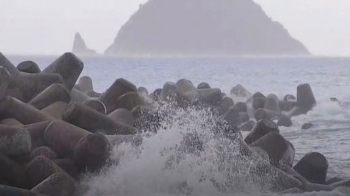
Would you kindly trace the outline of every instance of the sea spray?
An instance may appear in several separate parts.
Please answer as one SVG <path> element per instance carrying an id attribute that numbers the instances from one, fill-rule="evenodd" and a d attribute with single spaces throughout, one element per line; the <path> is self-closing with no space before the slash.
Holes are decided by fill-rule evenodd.
<path id="1" fill-rule="evenodd" d="M 99 195 L 103 196 L 122 195 L 128 196 L 151 195 L 227 195 L 234 193 L 252 193 L 269 191 L 274 180 L 274 173 L 265 173 L 260 171 L 259 156 L 243 156 L 240 152 L 240 134 L 233 131 L 232 137 L 227 137 L 227 130 L 233 129 L 220 119 L 214 116 L 210 110 L 198 108 L 189 108 L 185 109 L 177 108 L 171 105 L 165 104 L 159 108 L 160 113 L 169 113 L 164 115 L 161 125 L 157 132 L 144 134 L 142 145 L 136 146 L 131 143 L 124 143 L 114 147 L 110 158 L 114 164 L 107 166 L 98 174 L 85 176 L 84 183 L 91 187 L 85 196 L 92 196 Z"/>

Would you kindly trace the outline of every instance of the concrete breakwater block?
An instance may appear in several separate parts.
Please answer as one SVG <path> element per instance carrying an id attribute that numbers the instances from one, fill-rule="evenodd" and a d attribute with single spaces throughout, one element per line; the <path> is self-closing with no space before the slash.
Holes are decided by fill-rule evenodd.
<path id="1" fill-rule="evenodd" d="M 4 99 L 0 104 L 0 119 L 9 118 L 13 118 L 25 125 L 44 121 L 53 120 L 53 118 L 47 115 L 34 107 L 24 103 L 17 99 L 16 98 L 7 96 Z"/>
<path id="2" fill-rule="evenodd" d="M 119 78 L 99 97 L 99 100 L 103 103 L 104 103 L 107 109 L 107 114 L 108 114 L 116 109 L 117 109 L 117 99 L 126 93 L 131 92 L 137 92 L 137 89 L 135 85 L 128 81 L 122 78 Z"/>
<path id="3" fill-rule="evenodd" d="M 100 101 L 95 99 L 87 99 L 87 100 L 83 102 L 83 104 L 97 111 L 102 114 L 106 115 L 107 113 L 107 109 L 105 105 Z"/>
<path id="4" fill-rule="evenodd" d="M 252 94 L 244 87 L 240 84 L 239 84 L 235 86 L 230 90 L 230 94 L 237 97 L 244 97 L 248 98 L 252 96 Z"/>
<path id="5" fill-rule="evenodd" d="M 40 73 L 41 71 L 39 67 L 35 62 L 31 61 L 26 61 L 19 63 L 17 66 L 18 71 L 28 73 Z"/>
<path id="6" fill-rule="evenodd" d="M 41 110 L 43 113 L 53 118 L 58 119 L 62 119 L 62 117 L 68 106 L 68 104 L 64 102 L 56 102 L 52 104 Z"/>
<path id="7" fill-rule="evenodd" d="M 93 88 L 93 84 L 92 79 L 88 76 L 82 76 L 79 80 L 78 84 L 80 88 L 80 91 L 85 92 L 85 93 L 91 91 L 95 90 Z"/>
<path id="8" fill-rule="evenodd" d="M 150 96 L 154 101 L 159 101 L 161 96 L 162 89 L 161 88 L 157 88 L 159 89 L 153 90 L 155 91 L 151 93 Z"/>
<path id="9" fill-rule="evenodd" d="M 0 125 L 0 152 L 4 155 L 18 159 L 28 157 L 32 147 L 31 140 L 31 136 L 29 132 L 24 128 L 17 128 Z"/>
<path id="10" fill-rule="evenodd" d="M 52 84 L 57 83 L 62 83 L 63 79 L 60 75 L 56 74 L 31 74 L 18 71 L 16 67 L 2 54 L 0 52 L 0 65 L 2 68 L 0 72 L 1 76 L 1 87 L 7 83 L 8 88 L 6 92 L 6 95 L 12 96 L 22 101 L 26 102 L 33 98 L 37 94 L 39 93 Z M 4 90 L 0 89 L 0 98 L 5 95 L 2 94 L 1 94 Z M 8 81 L 5 83 L 4 81 Z"/>
<path id="11" fill-rule="evenodd" d="M 43 70 L 42 69 L 42 73 L 51 74 L 58 74 L 62 76 L 64 84 L 68 91 L 71 91 L 73 87 L 76 83 L 84 67 L 84 65 L 82 61 L 72 53 L 65 53 L 57 59 Z"/>
<path id="12" fill-rule="evenodd" d="M 82 103 L 89 99 L 90 99 L 90 97 L 84 93 L 76 89 L 72 89 L 70 92 L 70 95 L 71 99 L 70 103 Z"/>
<path id="13" fill-rule="evenodd" d="M 248 121 L 240 125 L 238 128 L 240 131 L 251 131 L 253 129 L 256 124 L 256 122 L 249 120 L 251 121 Z"/>
<path id="14" fill-rule="evenodd" d="M 201 82 L 203 83 L 198 84 L 197 89 L 207 89 L 211 88 L 209 84 L 205 82 Z"/>
<path id="15" fill-rule="evenodd" d="M 239 112 L 247 112 L 247 107 L 246 103 L 241 102 L 237 102 L 232 108 L 237 110 Z"/>
<path id="16" fill-rule="evenodd" d="M 131 111 L 128 110 L 123 108 L 119 108 L 109 114 L 108 117 L 112 119 L 114 122 L 119 123 L 120 123 L 133 127 L 135 122 L 135 119 Z"/>
<path id="17" fill-rule="evenodd" d="M 178 92 L 176 84 L 172 82 L 166 82 L 163 86 L 163 87 L 160 94 L 160 98 L 162 101 L 173 102 L 177 102 L 179 98 L 179 92 Z"/>
<path id="18" fill-rule="evenodd" d="M 254 167 L 250 167 L 250 173 L 256 174 L 260 177 L 265 178 L 269 180 L 271 180 L 271 187 L 268 188 L 272 191 L 276 192 L 285 190 L 297 187 L 299 187 L 302 185 L 301 181 L 295 178 L 291 175 L 283 171 L 272 165 L 267 161 L 262 158 L 258 158 L 260 159 L 254 159 L 255 164 Z M 239 141 L 240 153 L 244 156 L 250 157 L 254 157 L 254 153 L 257 153 L 241 139 L 237 141 Z M 253 148 L 257 148 L 257 145 L 256 147 Z"/>
<path id="19" fill-rule="evenodd" d="M 40 110 L 45 108 L 54 103 L 59 102 L 69 103 L 71 98 L 70 95 L 70 94 L 64 86 L 60 84 L 52 84 L 47 88 L 36 96 L 31 100 L 27 103 L 29 104 L 36 108 Z"/>
<path id="20" fill-rule="evenodd" d="M 79 173 L 77 167 L 72 159 L 68 158 L 64 158 L 60 159 L 53 159 L 52 161 L 61 168 L 72 177 L 75 179 L 78 179 L 79 177 Z"/>
<path id="21" fill-rule="evenodd" d="M 17 75 L 11 75 L 11 82 L 8 88 L 7 94 L 8 96 L 12 96 L 24 102 L 28 102 L 29 101 L 35 96 L 44 90 L 51 85 L 56 83 L 61 84 L 63 84 L 63 77 L 58 74 L 42 74 L 44 73 L 37 74 L 21 73 Z"/>
<path id="22" fill-rule="evenodd" d="M 193 105 L 204 104 L 210 106 L 217 106 L 222 100 L 221 90 L 216 88 L 216 89 L 210 88 L 212 89 L 196 89 L 189 91 L 185 91 L 187 92 L 180 93 L 181 103 L 182 106 L 188 106 Z"/>
<path id="23" fill-rule="evenodd" d="M 0 52 L 0 66 L 4 67 L 11 75 L 15 75 L 20 73 L 14 65 Z"/>
<path id="24" fill-rule="evenodd" d="M 289 162 L 287 163 L 293 162 L 294 158 L 295 151 L 291 148 L 289 148 L 290 145 L 284 137 L 278 133 L 274 132 L 271 132 L 257 140 L 250 145 L 253 147 L 259 147 L 265 151 L 269 156 L 269 159 L 271 164 L 277 166 L 282 162 Z M 287 160 L 283 160 L 281 159 L 285 156 Z M 288 152 L 288 154 L 284 153 Z"/>
<path id="25" fill-rule="evenodd" d="M 328 169 L 328 162 L 326 158 L 321 154 L 317 152 L 312 152 L 307 154 L 292 168 L 295 170 L 301 175 L 309 181 L 313 183 L 323 184 L 325 183 Z"/>
<path id="26" fill-rule="evenodd" d="M 215 109 L 218 115 L 221 115 L 228 111 L 230 107 L 231 107 L 235 104 L 234 103 L 232 99 L 228 97 L 224 97 L 220 103 Z"/>
<path id="27" fill-rule="evenodd" d="M 28 179 L 25 173 L 25 169 L 24 165 L 8 157 L 1 154 L 0 155 L 0 178 L 7 182 L 9 184 L 8 185 L 17 187 L 22 188 L 29 188 Z"/>
<path id="28" fill-rule="evenodd" d="M 54 173 L 30 190 L 32 191 L 40 194 L 44 194 L 52 196 L 71 196 L 74 194 L 75 190 L 75 182 L 71 177 L 64 173 Z"/>
<path id="29" fill-rule="evenodd" d="M 30 181 L 30 188 L 34 187 L 53 174 L 58 173 L 65 173 L 63 170 L 52 161 L 46 157 L 44 156 L 38 156 L 29 162 L 25 169 L 27 175 Z"/>
<path id="30" fill-rule="evenodd" d="M 11 78 L 9 71 L 8 73 L 7 69 L 1 66 L 0 67 L 0 100 L 2 100 L 4 96 L 5 97 L 10 81 L 10 76 Z"/>
<path id="31" fill-rule="evenodd" d="M 270 120 L 265 118 L 257 122 L 253 129 L 251 131 L 247 136 L 244 141 L 249 145 L 256 141 L 267 134 L 271 132 L 279 133 L 280 132 L 278 128 L 277 124 Z"/>
<path id="32" fill-rule="evenodd" d="M 73 158 L 74 153 L 74 149 L 76 145 L 79 141 L 82 138 L 92 133 L 68 123 L 63 121 L 58 120 L 50 123 L 47 127 L 44 133 L 44 137 L 45 141 L 60 157 L 65 158 L 70 157 L 68 158 Z"/>
<path id="33" fill-rule="evenodd" d="M 51 195 L 47 195 L 38 193 L 28 190 L 14 187 L 2 185 L 0 185 L 0 195 L 5 196 L 49 196 Z"/>
<path id="34" fill-rule="evenodd" d="M 87 131 L 63 121 L 53 121 L 47 128 L 44 136 L 45 140 L 56 153 L 62 158 L 71 158 L 74 162 L 79 170 L 85 171 L 83 170 L 95 171 L 101 167 L 106 161 L 108 157 L 110 149 L 110 144 L 108 140 L 101 134 L 95 133 L 93 134 Z"/>
<path id="35" fill-rule="evenodd" d="M 52 121 L 45 121 L 43 122 L 35 123 L 27 125 L 24 126 L 25 129 L 30 133 L 32 146 L 32 150 L 33 150 L 39 147 L 47 145 L 44 139 L 44 133 L 47 127 Z"/>
<path id="36" fill-rule="evenodd" d="M 123 108 L 128 110 L 130 111 L 135 107 L 139 105 L 144 105 L 144 103 L 140 96 L 135 92 L 128 92 L 119 97 L 117 101 L 116 102 L 117 109 L 119 108 Z"/>
<path id="37" fill-rule="evenodd" d="M 13 118 L 4 118 L 6 119 L 2 119 L 0 122 L 1 125 L 9 126 L 14 127 L 20 128 L 24 126 L 22 123 L 17 120 Z"/>
<path id="38" fill-rule="evenodd" d="M 102 133 L 111 135 L 116 134 L 120 134 L 124 135 L 133 134 L 137 131 L 132 127 L 116 122 L 107 116 L 102 114 L 97 111 L 90 108 L 82 104 L 74 103 L 69 105 L 62 119 L 67 122 L 84 129 L 93 133 L 98 132 L 102 132 Z"/>
<path id="39" fill-rule="evenodd" d="M 39 147 L 33 150 L 30 154 L 30 160 L 32 160 L 37 157 L 40 156 L 44 156 L 51 160 L 53 159 L 57 159 L 58 157 L 57 153 L 55 152 L 50 148 L 46 146 L 41 146 L 43 147 Z"/>
<path id="40" fill-rule="evenodd" d="M 80 139 L 74 148 L 74 155 L 73 159 L 76 165 L 80 171 L 87 171 L 94 172 L 100 169 L 106 162 L 110 154 L 111 147 L 110 143 L 107 138 L 103 135 L 98 133 L 94 133 L 86 136 Z"/>

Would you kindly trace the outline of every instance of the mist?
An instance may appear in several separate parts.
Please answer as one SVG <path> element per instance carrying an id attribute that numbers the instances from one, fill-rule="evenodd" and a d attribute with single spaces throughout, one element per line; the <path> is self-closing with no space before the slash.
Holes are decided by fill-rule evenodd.
<path id="1" fill-rule="evenodd" d="M 147 0 L 104 0 L 103 3 L 92 0 L 77 0 L 73 1 L 65 0 L 58 1 L 34 0 L 30 1 L 20 0 L 0 0 L 0 51 L 9 54 L 60 54 L 71 50 L 75 33 L 80 32 L 88 46 L 100 53 L 106 50 L 109 45 L 113 42 L 120 28 L 138 8 L 141 3 L 145 3 Z M 283 1 L 275 0 L 255 0 L 273 20 L 280 21 L 293 37 L 299 40 L 308 48 L 311 53 L 316 55 L 339 56 L 350 56 L 350 24 L 346 19 L 346 15 L 350 10 L 350 2 L 346 0 L 337 0 L 336 2 L 325 0 L 287 0 Z"/>

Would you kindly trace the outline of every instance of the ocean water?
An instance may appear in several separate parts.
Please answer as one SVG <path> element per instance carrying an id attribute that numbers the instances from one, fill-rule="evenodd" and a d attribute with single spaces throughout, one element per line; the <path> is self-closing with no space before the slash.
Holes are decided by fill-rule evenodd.
<path id="1" fill-rule="evenodd" d="M 296 95 L 296 88 L 298 84 L 307 83 L 311 85 L 318 104 L 314 109 L 307 114 L 292 118 L 293 126 L 289 128 L 280 127 L 281 134 L 295 146 L 296 152 L 295 163 L 308 152 L 321 152 L 328 160 L 329 164 L 328 177 L 339 176 L 345 178 L 350 178 L 350 90 L 350 59 L 345 58 L 175 58 L 154 59 L 150 58 L 118 58 L 82 57 L 85 67 L 81 76 L 87 75 L 93 79 L 95 91 L 102 92 L 106 89 L 118 78 L 124 78 L 132 82 L 137 86 L 144 86 L 151 92 L 158 88 L 162 88 L 163 84 L 168 81 L 175 82 L 180 79 L 185 78 L 190 80 L 196 85 L 202 82 L 207 82 L 213 87 L 219 88 L 228 95 L 232 87 L 238 84 L 242 85 L 252 93 L 259 91 L 266 95 L 272 93 L 278 95 L 281 99 L 286 94 Z M 273 195 L 267 192 L 270 185 L 269 180 L 255 176 L 250 168 L 254 168 L 254 160 L 247 160 L 238 156 L 237 144 L 211 135 L 210 131 L 215 125 L 212 116 L 206 111 L 194 109 L 190 111 L 173 110 L 172 123 L 164 125 L 156 135 L 144 136 L 142 145 L 137 147 L 129 144 L 125 144 L 114 147 L 111 159 L 119 163 L 107 166 L 100 174 L 87 175 L 83 182 L 93 187 L 85 196 L 92 196 L 99 195 L 103 196 L 122 195 L 128 196 L 185 195 Z M 189 153 L 181 148 L 183 137 L 186 133 L 198 134 L 205 144 L 205 151 L 200 153 Z M 58 57 L 49 56 L 8 56 L 15 65 L 24 60 L 32 60 L 37 62 L 42 69 Z M 350 195 L 337 191 L 329 193 L 305 193 L 301 195 Z M 307 122 L 312 122 L 315 126 L 308 130 L 301 130 L 301 125 Z M 329 97 L 336 97 L 341 103 L 331 102 Z M 235 102 L 244 99 L 234 97 Z M 212 180 L 203 180 L 204 175 L 207 179 Z M 166 111 L 170 108 L 161 108 Z"/>

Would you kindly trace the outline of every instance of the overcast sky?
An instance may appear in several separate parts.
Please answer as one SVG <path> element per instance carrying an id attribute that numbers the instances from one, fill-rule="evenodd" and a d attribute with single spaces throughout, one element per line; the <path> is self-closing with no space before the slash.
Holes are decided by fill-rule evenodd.
<path id="1" fill-rule="evenodd" d="M 96 50 L 101 53 L 111 44 L 116 36 L 119 29 L 138 8 L 140 4 L 148 0 L 0 0 L 0 51 L 6 54 L 60 54 L 71 49 L 75 32 L 80 32 L 88 47 Z M 288 29 L 292 36 L 302 41 L 313 54 L 324 55 L 350 56 L 350 0 L 254 0 L 259 3 L 271 18 L 280 22 Z"/>

